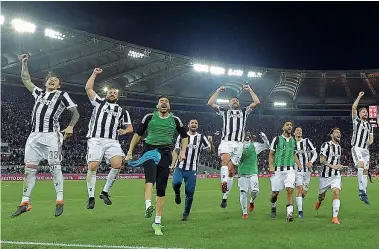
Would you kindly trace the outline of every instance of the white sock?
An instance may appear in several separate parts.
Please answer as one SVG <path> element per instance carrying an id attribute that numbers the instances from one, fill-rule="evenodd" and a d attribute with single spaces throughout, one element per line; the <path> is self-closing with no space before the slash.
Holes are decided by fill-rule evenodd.
<path id="1" fill-rule="evenodd" d="M 87 175 L 87 184 L 88 196 L 90 197 L 94 197 L 95 192 L 96 178 L 96 171 L 94 171 L 88 170 Z"/>
<path id="2" fill-rule="evenodd" d="M 362 186 L 363 184 L 363 189 L 367 195 L 367 191 L 368 179 L 368 175 L 363 175 L 363 181 L 361 182 L 363 182 Z"/>
<path id="3" fill-rule="evenodd" d="M 30 201 L 30 199 L 31 193 L 35 185 L 37 169 L 29 168 L 25 168 L 24 178 L 25 176 L 23 187 L 23 191 L 22 202 L 26 201 Z"/>
<path id="4" fill-rule="evenodd" d="M 303 198 L 300 196 L 301 197 L 297 196 L 296 199 L 297 208 L 299 212 L 301 212 L 303 207 L 302 200 Z"/>
<path id="5" fill-rule="evenodd" d="M 363 168 L 358 168 L 357 176 L 358 182 L 359 191 L 360 190 L 364 190 L 363 183 Z"/>
<path id="6" fill-rule="evenodd" d="M 227 180 L 229 173 L 228 166 L 222 166 L 221 169 L 220 174 L 221 178 L 221 182 L 223 182 L 227 181 Z"/>
<path id="7" fill-rule="evenodd" d="M 161 224 L 161 216 L 156 216 L 155 219 L 155 223 L 157 224 Z"/>
<path id="8" fill-rule="evenodd" d="M 224 193 L 223 198 L 223 199 L 227 199 L 232 187 L 233 183 L 234 177 L 227 177 L 226 182 L 227 180 L 227 191 Z"/>
<path id="9" fill-rule="evenodd" d="M 252 190 L 251 195 L 250 203 L 254 203 L 255 200 L 257 196 L 258 192 L 257 191 L 253 191 Z"/>
<path id="10" fill-rule="evenodd" d="M 147 210 L 151 205 L 151 200 L 145 200 L 145 210 Z"/>
<path id="11" fill-rule="evenodd" d="M 287 208 L 287 215 L 293 213 L 293 205 L 288 205 Z"/>
<path id="12" fill-rule="evenodd" d="M 52 166 L 51 167 L 51 173 L 53 177 L 54 189 L 55 187 L 56 195 L 56 200 L 59 201 L 63 201 L 63 185 L 64 183 L 63 176 L 61 168 L 61 165 L 54 165 Z"/>
<path id="13" fill-rule="evenodd" d="M 247 196 L 246 192 L 242 191 L 240 193 L 240 203 L 242 208 L 243 214 L 247 214 Z"/>
<path id="14" fill-rule="evenodd" d="M 111 169 L 107 177 L 107 180 L 105 185 L 103 189 L 103 191 L 108 193 L 113 185 L 113 184 L 116 179 L 116 178 L 120 171 L 120 169 L 111 168 Z"/>
<path id="15" fill-rule="evenodd" d="M 333 202 L 333 218 L 335 217 L 339 217 L 338 216 L 340 205 L 340 200 L 338 199 L 334 199 Z"/>

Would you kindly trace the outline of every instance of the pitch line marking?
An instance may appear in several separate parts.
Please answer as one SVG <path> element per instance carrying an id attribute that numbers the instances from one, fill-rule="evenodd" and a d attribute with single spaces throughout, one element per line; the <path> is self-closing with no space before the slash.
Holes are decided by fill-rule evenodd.
<path id="1" fill-rule="evenodd" d="M 191 249 L 189 248 L 173 248 L 153 247 L 134 246 L 118 245 L 101 245 L 81 244 L 74 244 L 60 243 L 40 242 L 20 241 L 12 241 L 2 240 L 1 242 L 0 240 L 0 244 L 4 244 L 23 245 L 51 246 L 68 247 L 89 248 L 98 248 L 119 249 Z"/>

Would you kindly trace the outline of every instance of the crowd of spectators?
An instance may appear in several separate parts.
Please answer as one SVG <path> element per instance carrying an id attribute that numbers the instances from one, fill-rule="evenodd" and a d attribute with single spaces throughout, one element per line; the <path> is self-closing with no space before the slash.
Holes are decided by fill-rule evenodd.
<path id="1" fill-rule="evenodd" d="M 34 99 L 26 89 L 18 87 L 3 87 L 1 93 L 1 143 L 9 145 L 2 147 L 1 155 L 1 173 L 23 173 L 24 146 L 31 129 L 31 114 L 34 103 Z M 302 126 L 304 136 L 310 139 L 319 153 L 322 143 L 331 139 L 328 135 L 332 127 L 339 127 L 341 131 L 341 145 L 343 149 L 342 164 L 352 169 L 353 162 L 350 150 L 350 143 L 352 131 L 351 117 L 335 118 L 323 118 L 307 120 L 303 118 L 276 116 L 261 116 L 253 112 L 247 122 L 247 127 L 259 140 L 259 133 L 264 132 L 270 140 L 276 135 L 280 134 L 283 123 L 287 120 L 292 120 L 296 126 Z M 87 145 L 86 138 L 87 128 L 92 111 L 92 107 L 86 95 L 71 95 L 72 100 L 78 104 L 78 108 L 81 118 L 74 130 L 74 136 L 63 144 L 63 155 L 62 168 L 65 173 L 86 173 L 86 153 Z M 191 119 L 197 119 L 199 123 L 199 132 L 213 136 L 216 149 L 221 139 L 222 120 L 214 112 L 199 112 L 177 111 L 172 111 L 186 123 Z M 376 172 L 379 163 L 379 128 L 375 133 L 375 143 L 370 147 L 371 157 L 370 167 Z M 137 128 L 144 115 L 154 110 L 135 107 L 127 107 L 135 129 Z M 200 164 L 217 169 L 219 168 L 219 160 L 216 154 L 211 155 L 204 153 L 200 159 Z M 259 156 L 259 162 L 261 173 L 268 172 L 268 151 L 264 151 Z M 120 142 L 125 153 L 127 151 L 132 135 L 120 136 Z M 62 131 L 70 121 L 69 112 L 65 112 L 62 116 L 60 122 Z M 39 172 L 44 173 L 50 172 L 46 162 L 42 162 Z M 141 172 L 142 169 L 125 167 L 122 172 Z M 108 172 L 108 166 L 103 162 L 99 168 L 99 173 Z M 138 144 L 134 154 L 137 158 L 142 152 L 142 144 Z M 316 171 L 318 163 L 316 162 L 314 170 Z M 118 103 L 122 106 L 122 100 Z"/>

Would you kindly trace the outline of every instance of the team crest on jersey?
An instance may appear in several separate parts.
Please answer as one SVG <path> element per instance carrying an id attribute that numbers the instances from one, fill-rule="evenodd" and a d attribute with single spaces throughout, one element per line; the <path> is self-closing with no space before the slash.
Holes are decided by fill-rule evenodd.
<path id="1" fill-rule="evenodd" d="M 240 112 L 236 113 L 231 112 L 229 115 L 230 118 L 242 118 L 243 116 L 244 115 Z"/>
<path id="2" fill-rule="evenodd" d="M 122 114 L 119 112 L 115 112 L 114 110 L 110 109 L 110 107 L 107 108 L 103 111 L 106 113 L 107 113 L 112 116 L 116 117 L 116 118 L 120 116 Z"/>
<path id="3" fill-rule="evenodd" d="M 188 147 L 191 148 L 195 149 L 195 151 L 198 147 L 198 145 L 188 144 Z"/>
<path id="4" fill-rule="evenodd" d="M 50 100 L 48 100 L 42 97 L 43 98 L 40 98 L 36 101 L 38 102 L 42 104 L 42 105 L 46 105 L 49 106 L 50 105 L 52 101 Z"/>

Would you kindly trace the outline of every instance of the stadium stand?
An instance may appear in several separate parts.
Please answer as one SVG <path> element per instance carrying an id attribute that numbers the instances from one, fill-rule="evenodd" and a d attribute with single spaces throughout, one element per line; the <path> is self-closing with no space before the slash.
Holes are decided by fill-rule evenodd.
<path id="1" fill-rule="evenodd" d="M 232 96 L 238 96 L 243 106 L 249 102 L 250 96 L 241 89 L 247 81 L 257 93 L 263 104 L 249 117 L 247 128 L 257 135 L 262 130 L 270 139 L 281 130 L 281 125 L 284 120 L 291 119 L 298 125 L 302 126 L 306 137 L 310 138 L 318 149 L 325 140 L 331 127 L 336 126 L 342 129 L 343 164 L 352 166 L 349 143 L 351 138 L 352 128 L 350 116 L 351 105 L 360 90 L 367 93 L 361 103 L 365 105 L 379 103 L 379 70 L 325 71 L 261 68 L 243 65 L 235 65 L 187 57 L 108 38 L 37 20 L 31 17 L 24 17 L 25 21 L 33 23 L 35 31 L 16 32 L 11 20 L 18 15 L 2 10 L 4 17 L 1 39 L 2 46 L 1 59 L 2 72 L 1 76 L 2 90 L 1 147 L 2 173 L 22 172 L 24 144 L 30 131 L 30 115 L 33 104 L 33 99 L 23 86 L 20 77 L 20 55 L 26 52 L 30 54 L 29 68 L 34 84 L 41 86 L 45 75 L 52 70 L 62 79 L 62 88 L 69 93 L 78 105 L 81 116 L 80 121 L 75 129 L 73 139 L 65 142 L 63 150 L 64 160 L 62 165 L 64 172 L 85 172 L 86 132 L 92 108 L 84 90 L 85 83 L 95 66 L 104 69 L 104 73 L 98 77 L 95 90 L 99 93 L 110 87 L 115 87 L 121 90 L 120 104 L 127 107 L 135 126 L 140 122 L 143 116 L 155 107 L 157 96 L 163 94 L 170 97 L 174 111 L 184 121 L 195 118 L 199 120 L 201 132 L 214 136 L 217 147 L 220 138 L 219 133 L 223 122 L 206 106 L 206 102 L 213 91 L 223 83 L 228 89 L 220 97 L 225 99 Z M 218 157 L 204 154 L 200 160 L 207 170 L 219 168 Z M 371 167 L 379 167 L 379 145 L 377 141 L 371 148 L 372 158 Z M 263 172 L 267 171 L 267 152 L 260 155 L 260 164 Z M 123 149 L 126 150 L 131 137 L 127 136 L 121 139 Z M 285 107 L 277 107 L 273 104 L 279 101 L 287 103 Z M 103 164 L 99 172 L 107 171 L 107 166 Z M 125 171 L 132 172 L 140 170 L 126 168 Z M 48 167 L 41 167 L 39 171 L 48 171 Z M 61 120 L 64 124 L 68 120 L 63 116 Z M 379 141 L 377 131 L 375 140 Z"/>

